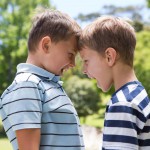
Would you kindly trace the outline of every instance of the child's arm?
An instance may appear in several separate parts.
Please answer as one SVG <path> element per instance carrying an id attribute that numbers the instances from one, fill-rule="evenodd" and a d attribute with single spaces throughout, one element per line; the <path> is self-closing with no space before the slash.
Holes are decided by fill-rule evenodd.
<path id="1" fill-rule="evenodd" d="M 34 128 L 36 129 L 26 129 L 18 130 L 16 131 L 16 135 L 18 143 L 19 150 L 39 150 L 40 140 L 40 129 L 38 128 Z"/>

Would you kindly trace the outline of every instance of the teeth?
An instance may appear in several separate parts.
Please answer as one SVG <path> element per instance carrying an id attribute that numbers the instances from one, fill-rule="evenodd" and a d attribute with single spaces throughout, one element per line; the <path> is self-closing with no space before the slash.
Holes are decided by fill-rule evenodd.
<path id="1" fill-rule="evenodd" d="M 65 72 L 69 69 L 66 68 L 62 70 L 64 71 Z"/>

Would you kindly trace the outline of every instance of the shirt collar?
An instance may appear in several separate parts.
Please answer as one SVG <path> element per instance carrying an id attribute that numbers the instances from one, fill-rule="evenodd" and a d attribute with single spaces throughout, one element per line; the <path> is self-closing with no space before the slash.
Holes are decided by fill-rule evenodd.
<path id="1" fill-rule="evenodd" d="M 46 78 L 48 80 L 53 80 L 54 82 L 58 82 L 60 80 L 60 76 L 58 76 L 54 74 L 47 71 L 46 70 L 32 64 L 24 63 L 20 63 L 22 64 L 17 65 L 17 74 L 22 73 L 20 72 L 25 72 L 35 74 L 42 77 Z"/>

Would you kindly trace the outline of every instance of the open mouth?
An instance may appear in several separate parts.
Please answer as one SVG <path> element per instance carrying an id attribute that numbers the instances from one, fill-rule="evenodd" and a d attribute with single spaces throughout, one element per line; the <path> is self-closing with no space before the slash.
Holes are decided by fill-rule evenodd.
<path id="1" fill-rule="evenodd" d="M 61 71 L 62 74 L 68 70 L 70 68 L 62 68 Z"/>
<path id="2" fill-rule="evenodd" d="M 64 67 L 63 72 L 65 72 L 70 68 L 65 68 Z"/>

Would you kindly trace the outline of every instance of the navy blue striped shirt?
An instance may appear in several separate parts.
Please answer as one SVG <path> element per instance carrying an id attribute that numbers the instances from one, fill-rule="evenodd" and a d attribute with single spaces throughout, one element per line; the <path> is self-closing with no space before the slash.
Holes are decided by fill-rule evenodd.
<path id="1" fill-rule="evenodd" d="M 113 94 L 111 99 L 106 109 L 103 134 L 103 150 L 150 150 L 150 101 L 148 97 L 147 93 L 141 83 L 137 81 L 133 81 L 135 82 L 130 82 L 126 84 L 119 89 Z"/>
<path id="2" fill-rule="evenodd" d="M 77 113 L 71 101 L 63 89 L 60 80 L 59 82 L 60 77 L 53 74 L 43 69 L 33 65 L 29 64 L 19 64 L 17 67 L 17 74 L 13 82 L 4 92 L 1 97 L 0 102 L 0 109 L 3 125 L 9 139 L 12 145 L 14 150 L 18 150 L 18 146 L 16 137 L 15 132 L 17 130 L 31 128 L 41 128 L 41 135 L 40 150 L 84 150 L 83 137 L 79 120 Z"/>

